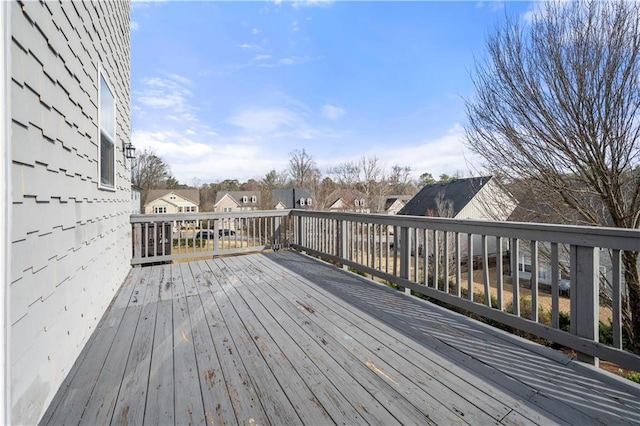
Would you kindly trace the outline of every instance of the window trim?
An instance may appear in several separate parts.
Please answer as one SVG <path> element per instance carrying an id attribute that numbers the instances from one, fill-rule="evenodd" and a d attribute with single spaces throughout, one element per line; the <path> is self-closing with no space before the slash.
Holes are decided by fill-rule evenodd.
<path id="1" fill-rule="evenodd" d="M 98 155 L 97 180 L 99 189 L 114 192 L 116 191 L 117 171 L 116 157 L 117 147 L 116 143 L 117 137 L 117 99 L 112 86 L 101 64 L 98 68 L 98 81 L 97 79 L 98 92 L 97 107 L 98 105 L 97 122 L 97 148 Z M 113 98 L 114 126 L 113 132 L 114 134 L 110 136 L 105 132 L 105 137 L 113 144 L 113 185 L 102 184 L 102 154 L 101 150 L 102 146 L 102 140 L 101 113 L 101 79 L 104 80 Z"/>

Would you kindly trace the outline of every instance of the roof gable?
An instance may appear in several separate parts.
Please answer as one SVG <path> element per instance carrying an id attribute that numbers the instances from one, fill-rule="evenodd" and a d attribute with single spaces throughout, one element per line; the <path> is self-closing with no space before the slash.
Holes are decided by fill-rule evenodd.
<path id="1" fill-rule="evenodd" d="M 225 196 L 230 198 L 239 206 L 260 206 L 261 200 L 260 191 L 221 191 L 216 194 L 216 200 L 214 206 L 218 205 L 225 197 Z M 247 202 L 242 203 L 243 197 L 247 197 Z M 254 196 L 255 198 L 255 202 L 252 201 Z"/>
<path id="2" fill-rule="evenodd" d="M 441 195 L 443 199 L 452 203 L 453 213 L 453 217 L 457 216 L 464 208 L 492 178 L 490 175 L 485 177 L 458 179 L 452 182 L 431 184 L 424 187 L 410 200 L 406 204 L 398 213 L 402 215 L 425 216 L 438 216 L 438 199 Z"/>
<path id="3" fill-rule="evenodd" d="M 160 198 L 165 198 L 172 193 L 179 197 L 196 205 L 199 206 L 200 200 L 200 195 L 198 189 L 153 189 L 148 191 L 147 198 L 146 196 L 147 201 L 145 205 L 147 205 L 156 200 Z"/>

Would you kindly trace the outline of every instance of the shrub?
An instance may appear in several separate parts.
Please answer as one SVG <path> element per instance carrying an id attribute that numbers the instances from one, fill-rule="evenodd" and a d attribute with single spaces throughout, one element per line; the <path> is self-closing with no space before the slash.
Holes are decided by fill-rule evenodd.
<path id="1" fill-rule="evenodd" d="M 637 373 L 631 373 L 626 376 L 626 378 L 630 380 L 640 384 L 640 373 L 636 372 Z"/>

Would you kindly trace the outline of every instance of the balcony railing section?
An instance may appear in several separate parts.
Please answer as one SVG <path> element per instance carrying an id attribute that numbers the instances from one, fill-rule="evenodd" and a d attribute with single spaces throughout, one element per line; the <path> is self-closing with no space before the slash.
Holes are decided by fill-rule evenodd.
<path id="1" fill-rule="evenodd" d="M 133 247 L 132 265 L 141 265 L 228 254 L 256 252 L 267 249 L 278 249 L 289 244 L 291 236 L 291 218 L 288 210 L 279 210 L 275 211 L 260 211 L 225 213 L 148 214 L 131 216 Z"/>
<path id="2" fill-rule="evenodd" d="M 600 358 L 637 371 L 640 357 L 623 350 L 622 307 L 628 300 L 621 256 L 625 251 L 637 254 L 640 250 L 640 230 L 504 222 L 495 222 L 402 216 L 291 210 L 295 239 L 292 247 L 334 262 L 361 274 L 366 274 L 406 292 L 425 296 L 575 350 L 580 360 L 596 364 Z M 599 321 L 610 322 L 613 332 L 613 342 L 610 346 L 599 342 Z"/>

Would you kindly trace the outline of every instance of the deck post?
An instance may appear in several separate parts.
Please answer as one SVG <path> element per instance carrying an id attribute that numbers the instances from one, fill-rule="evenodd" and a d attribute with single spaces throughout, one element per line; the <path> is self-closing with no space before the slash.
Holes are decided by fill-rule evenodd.
<path id="1" fill-rule="evenodd" d="M 348 242 L 347 233 L 347 221 L 340 218 L 339 223 L 339 229 L 340 231 L 338 235 L 338 241 L 336 242 L 339 246 L 339 251 L 341 259 L 347 259 L 348 250 L 347 246 Z M 347 265 L 343 264 L 343 269 L 348 269 Z"/>
<path id="2" fill-rule="evenodd" d="M 142 226 L 139 222 L 133 225 L 133 258 L 137 260 L 142 257 Z"/>
<path id="3" fill-rule="evenodd" d="M 399 254 L 400 254 L 400 277 L 405 279 L 409 279 L 410 275 L 411 251 L 411 244 L 409 228 L 403 225 L 400 229 Z M 405 293 L 410 294 L 410 289 L 404 288 Z"/>
<path id="4" fill-rule="evenodd" d="M 273 249 L 275 250 L 279 250 L 280 248 L 280 235 L 281 217 L 277 215 L 274 219 L 273 241 Z"/>
<path id="5" fill-rule="evenodd" d="M 597 342 L 599 338 L 598 322 L 599 292 L 599 252 L 593 247 L 576 246 L 572 245 L 570 250 L 571 274 L 571 285 L 570 289 L 571 307 L 571 333 Z M 577 356 L 578 360 L 597 366 L 599 362 L 598 358 L 578 352 Z"/>

